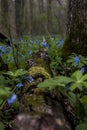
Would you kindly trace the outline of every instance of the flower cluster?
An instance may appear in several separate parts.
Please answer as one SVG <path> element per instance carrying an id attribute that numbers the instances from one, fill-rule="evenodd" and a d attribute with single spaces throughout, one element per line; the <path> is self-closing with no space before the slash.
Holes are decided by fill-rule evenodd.
<path id="1" fill-rule="evenodd" d="M 11 49 L 9 46 L 0 46 L 0 55 L 2 55 L 6 52 L 8 55 L 10 53 Z"/>

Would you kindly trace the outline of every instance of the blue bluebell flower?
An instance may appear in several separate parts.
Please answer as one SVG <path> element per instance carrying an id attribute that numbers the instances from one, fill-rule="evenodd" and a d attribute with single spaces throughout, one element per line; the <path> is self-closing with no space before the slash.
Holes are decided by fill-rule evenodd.
<path id="1" fill-rule="evenodd" d="M 19 83 L 15 86 L 17 86 L 16 90 L 17 90 L 24 86 L 22 83 Z"/>
<path id="2" fill-rule="evenodd" d="M 45 59 L 49 59 L 49 55 L 47 53 L 45 56 Z"/>
<path id="3" fill-rule="evenodd" d="M 47 42 L 45 41 L 42 42 L 42 47 L 47 47 Z"/>
<path id="4" fill-rule="evenodd" d="M 34 81 L 33 77 L 31 76 L 29 76 L 28 80 L 30 83 Z"/>
<path id="5" fill-rule="evenodd" d="M 83 67 L 80 69 L 83 74 L 86 70 L 85 67 Z"/>
<path id="6" fill-rule="evenodd" d="M 5 50 L 6 48 L 2 46 L 0 46 L 0 50 L 3 52 L 5 52 Z"/>
<path id="7" fill-rule="evenodd" d="M 65 90 L 68 91 L 69 91 L 69 90 L 71 83 L 67 83 L 65 87 Z"/>
<path id="8" fill-rule="evenodd" d="M 23 55 L 21 55 L 23 59 L 25 59 L 25 55 L 21 54 Z"/>
<path id="9" fill-rule="evenodd" d="M 12 57 L 12 62 L 14 62 L 14 57 Z"/>
<path id="10" fill-rule="evenodd" d="M 33 77 L 31 76 L 24 76 L 24 79 L 29 81 L 30 83 L 34 81 Z"/>
<path id="11" fill-rule="evenodd" d="M 62 38 L 58 43 L 58 47 L 60 47 L 64 44 L 64 40 Z"/>
<path id="12" fill-rule="evenodd" d="M 27 53 L 30 55 L 32 55 L 32 50 Z"/>
<path id="13" fill-rule="evenodd" d="M 77 64 L 81 63 L 80 62 L 80 60 L 79 56 L 75 56 L 77 57 L 74 57 L 74 62 Z"/>
<path id="14" fill-rule="evenodd" d="M 10 105 L 14 103 L 16 101 L 17 97 L 17 96 L 18 95 L 14 94 L 9 98 L 7 99 L 7 103 Z"/>

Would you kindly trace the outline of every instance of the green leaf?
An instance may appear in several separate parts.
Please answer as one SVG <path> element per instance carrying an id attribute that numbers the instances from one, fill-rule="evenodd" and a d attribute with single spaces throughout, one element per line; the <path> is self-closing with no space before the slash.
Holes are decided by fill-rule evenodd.
<path id="1" fill-rule="evenodd" d="M 4 129 L 4 125 L 1 121 L 0 123 L 0 130 L 6 130 Z"/>
<path id="2" fill-rule="evenodd" d="M 11 89 L 7 87 L 4 87 L 0 88 L 0 98 L 3 98 L 8 97 L 9 94 L 11 94 L 10 90 Z"/>
<path id="3" fill-rule="evenodd" d="M 41 83 L 37 86 L 39 87 L 46 88 L 48 87 L 49 88 L 55 88 L 53 87 L 57 86 L 57 82 L 52 78 L 44 80 L 45 81 Z"/>
<path id="4" fill-rule="evenodd" d="M 80 100 L 83 104 L 87 104 L 87 95 L 83 96 Z"/>
<path id="5" fill-rule="evenodd" d="M 78 70 L 74 72 L 71 76 L 73 79 L 80 80 L 82 77 L 83 76 L 81 71 Z"/>
<path id="6" fill-rule="evenodd" d="M 3 73 L 10 76 L 14 76 L 14 73 L 11 71 L 7 71 L 9 72 Z"/>
<path id="7" fill-rule="evenodd" d="M 10 76 L 15 77 L 21 76 L 27 73 L 28 72 L 22 69 L 19 69 L 14 72 L 10 71 L 6 72 L 8 73 L 3 73 L 8 75 Z"/>
<path id="8" fill-rule="evenodd" d="M 54 80 L 58 81 L 56 82 L 67 84 L 68 83 L 76 81 L 75 80 L 71 78 L 64 76 L 57 76 L 53 78 L 55 79 Z"/>
<path id="9" fill-rule="evenodd" d="M 78 83 L 75 83 L 71 84 L 70 89 L 72 91 L 76 89 L 77 88 L 80 90 L 82 90 L 82 84 L 77 82 Z"/>
<path id="10" fill-rule="evenodd" d="M 87 123 L 85 123 L 77 125 L 76 129 L 74 130 L 87 130 Z"/>
<path id="11" fill-rule="evenodd" d="M 87 80 L 87 74 L 86 74 L 80 79 L 83 81 Z"/>
<path id="12" fill-rule="evenodd" d="M 19 76 L 23 75 L 27 73 L 28 72 L 23 70 L 23 69 L 19 69 L 15 71 L 15 76 Z"/>
<path id="13" fill-rule="evenodd" d="M 1 75 L 0 78 L 0 85 L 3 85 L 5 83 L 5 79 L 4 76 Z"/>
<path id="14" fill-rule="evenodd" d="M 68 98 L 70 102 L 73 106 L 75 105 L 77 98 L 76 100 L 76 96 L 73 92 L 69 92 L 68 94 Z"/>
<path id="15" fill-rule="evenodd" d="M 83 81 L 85 82 L 82 82 L 83 86 L 87 88 L 87 81 Z"/>

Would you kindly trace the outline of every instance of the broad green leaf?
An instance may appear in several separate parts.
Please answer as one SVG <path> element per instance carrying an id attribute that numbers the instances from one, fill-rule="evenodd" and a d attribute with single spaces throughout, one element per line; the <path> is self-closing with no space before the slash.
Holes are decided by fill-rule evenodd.
<path id="1" fill-rule="evenodd" d="M 82 82 L 83 86 L 87 88 L 87 81 L 83 81 L 85 82 Z"/>
<path id="2" fill-rule="evenodd" d="M 80 80 L 82 77 L 83 76 L 81 71 L 78 70 L 74 72 L 71 76 L 73 78 L 77 80 Z"/>
<path id="3" fill-rule="evenodd" d="M 23 69 L 19 69 L 15 71 L 15 76 L 19 76 L 23 75 L 27 73 L 28 72 L 23 70 Z"/>
<path id="4" fill-rule="evenodd" d="M 13 77 L 17 77 L 23 75 L 27 73 L 28 72 L 22 69 L 19 69 L 14 72 L 10 71 L 6 72 L 8 73 L 3 73 Z"/>
<path id="5" fill-rule="evenodd" d="M 77 125 L 76 129 L 74 130 L 87 130 L 87 123 L 85 123 Z"/>
<path id="6" fill-rule="evenodd" d="M 71 84 L 70 89 L 72 91 L 76 89 L 77 88 L 81 90 L 82 90 L 82 84 L 77 82 L 78 83 L 75 83 Z"/>
<path id="7" fill-rule="evenodd" d="M 3 73 L 10 76 L 14 76 L 14 73 L 11 71 L 7 71 L 9 72 Z"/>
<path id="8" fill-rule="evenodd" d="M 71 104 L 74 106 L 76 102 L 76 96 L 73 92 L 69 92 L 68 94 L 68 98 Z"/>
<path id="9" fill-rule="evenodd" d="M 81 79 L 81 81 L 83 81 L 87 80 L 87 74 L 85 74 Z"/>
<path id="10" fill-rule="evenodd" d="M 75 80 L 71 78 L 64 76 L 56 76 L 58 77 L 54 77 L 54 80 L 58 81 L 57 82 L 66 84 L 72 82 L 76 81 Z"/>

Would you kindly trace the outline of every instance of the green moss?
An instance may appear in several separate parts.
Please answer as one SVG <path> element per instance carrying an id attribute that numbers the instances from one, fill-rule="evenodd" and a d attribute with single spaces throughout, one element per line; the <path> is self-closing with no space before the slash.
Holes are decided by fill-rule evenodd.
<path id="1" fill-rule="evenodd" d="M 33 76 L 34 77 L 38 75 L 42 75 L 46 78 L 50 78 L 51 76 L 43 67 L 39 66 L 33 66 L 35 67 L 31 67 L 29 70 L 29 75 Z"/>
<path id="2" fill-rule="evenodd" d="M 34 81 L 30 83 L 31 82 L 26 81 L 26 82 L 22 90 L 23 93 L 26 93 L 30 87 L 36 86 L 38 84 L 36 83 L 38 82 Z"/>
<path id="3" fill-rule="evenodd" d="M 37 66 L 41 66 L 41 67 L 45 68 L 48 73 L 51 73 L 50 66 L 49 67 L 49 62 L 47 62 L 40 58 L 34 58 L 35 62 L 36 62 Z"/>
<path id="4" fill-rule="evenodd" d="M 32 110 L 33 112 L 33 114 L 38 114 L 36 113 L 40 114 L 44 112 L 43 111 L 42 109 L 44 109 L 43 105 L 44 103 L 44 99 L 43 95 L 39 94 L 32 94 L 34 95 L 30 94 L 27 93 L 22 99 L 22 103 L 20 105 L 21 112 L 26 113 L 32 114 Z"/>

